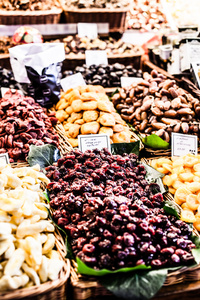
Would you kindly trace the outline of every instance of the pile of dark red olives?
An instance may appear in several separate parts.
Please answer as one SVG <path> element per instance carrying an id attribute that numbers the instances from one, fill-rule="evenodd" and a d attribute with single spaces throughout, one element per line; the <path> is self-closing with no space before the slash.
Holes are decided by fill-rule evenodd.
<path id="1" fill-rule="evenodd" d="M 96 149 L 92 151 L 89 150 L 83 153 L 78 150 L 74 150 L 62 158 L 55 164 L 46 168 L 47 176 L 51 181 L 48 187 L 50 198 L 50 204 L 53 209 L 53 217 L 56 223 L 66 230 L 75 256 L 79 257 L 85 264 L 96 269 L 106 268 L 112 270 L 144 264 L 153 268 L 158 268 L 190 264 L 194 262 L 191 249 L 196 247 L 190 239 L 192 229 L 184 222 L 171 215 L 166 215 L 164 208 L 164 201 L 158 185 L 154 183 L 149 184 L 145 178 L 146 172 L 144 165 L 139 162 L 136 154 L 111 155 L 106 148 L 100 151 Z"/>

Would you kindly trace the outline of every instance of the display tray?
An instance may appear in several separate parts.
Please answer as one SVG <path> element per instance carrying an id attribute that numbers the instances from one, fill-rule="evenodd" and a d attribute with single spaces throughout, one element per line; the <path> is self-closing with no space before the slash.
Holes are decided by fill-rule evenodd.
<path id="1" fill-rule="evenodd" d="M 65 13 L 65 19 L 66 23 L 77 23 L 81 22 L 85 23 L 109 23 L 109 31 L 112 32 L 119 32 L 123 33 L 125 31 L 126 27 L 126 17 L 128 10 L 128 8 L 121 9 L 121 8 L 117 9 L 95 8 L 84 8 L 80 9 L 76 8 L 70 9 L 63 5 L 64 15 Z"/>
<path id="2" fill-rule="evenodd" d="M 131 54 L 133 53 L 127 54 L 123 54 L 119 55 L 115 54 L 111 55 L 108 55 L 108 62 L 109 64 L 113 64 L 117 62 L 123 64 L 127 65 L 130 64 L 136 69 L 140 69 L 141 67 L 141 59 L 144 52 L 143 48 L 139 46 L 137 46 L 137 53 Z M 76 68 L 78 66 L 85 64 L 85 55 L 83 54 L 78 55 L 74 54 L 72 55 L 65 55 L 65 59 L 63 62 L 63 67 L 62 65 L 63 70 L 72 70 Z M 10 60 L 10 55 L 8 54 L 0 54 L 0 66 L 5 67 L 3 68 L 11 69 Z"/>
<path id="3" fill-rule="evenodd" d="M 0 24 L 7 25 L 15 25 L 34 24 L 55 24 L 59 23 L 62 11 L 62 9 L 58 8 L 55 7 L 50 10 L 42 11 L 12 11 L 0 10 Z"/>
<path id="4" fill-rule="evenodd" d="M 71 274 L 70 278 L 73 289 L 73 300 L 84 300 L 101 299 L 98 297 L 103 296 L 107 299 L 115 299 L 114 295 L 111 293 L 96 280 L 96 278 L 82 275 L 77 273 L 77 265 L 75 261 L 72 261 L 71 266 Z M 200 280 L 200 265 L 189 268 L 185 266 L 178 270 L 169 272 L 163 286 L 157 294 L 152 300 L 166 299 L 178 299 L 173 297 L 173 292 L 175 295 L 176 288 L 180 286 L 185 287 L 189 285 L 189 282 L 192 282 L 193 286 L 197 285 L 198 288 L 200 288 L 200 283 L 197 281 Z M 181 210 L 180 206 L 175 203 L 173 197 L 169 192 L 164 195 L 164 199 L 168 200 L 173 201 L 179 210 Z M 192 230 L 195 235 L 200 236 L 197 230 L 196 229 Z M 142 158 L 142 161 L 148 163 L 148 160 Z M 182 288 L 178 292 L 183 292 Z M 182 299 L 188 299 L 187 297 Z"/>
<path id="5" fill-rule="evenodd" d="M 180 78 L 178 78 L 168 73 L 168 72 L 157 66 L 148 60 L 143 60 L 142 63 L 142 68 L 143 72 L 146 71 L 150 71 L 154 69 L 158 71 L 160 73 L 166 76 L 167 78 L 175 80 L 180 86 L 195 97 L 199 99 L 200 99 L 200 89 L 192 82 L 187 78 L 183 76 Z"/>
<path id="6" fill-rule="evenodd" d="M 66 300 L 67 288 L 67 284 L 70 274 L 70 261 L 67 259 L 65 259 L 66 253 L 66 248 L 62 238 L 58 230 L 57 229 L 55 233 L 56 239 L 56 246 L 58 253 L 59 251 L 60 257 L 64 260 L 64 264 L 62 269 L 60 272 L 58 279 L 52 281 L 48 281 L 37 286 L 27 287 L 29 288 L 24 288 L 7 292 L 0 292 L 0 299 L 9 300 L 23 299 L 24 300 L 55 300 L 53 299 L 62 300 Z"/>

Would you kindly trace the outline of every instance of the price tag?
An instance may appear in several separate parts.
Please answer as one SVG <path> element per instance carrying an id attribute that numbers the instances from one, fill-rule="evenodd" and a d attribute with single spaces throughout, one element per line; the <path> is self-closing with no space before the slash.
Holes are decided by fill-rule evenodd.
<path id="1" fill-rule="evenodd" d="M 105 50 L 86 50 L 85 53 L 86 60 L 86 64 L 87 66 L 94 65 L 98 65 L 103 64 L 108 65 L 108 63 L 107 54 Z"/>
<path id="2" fill-rule="evenodd" d="M 142 78 L 134 77 L 121 77 L 121 87 L 125 87 L 129 86 L 133 83 L 138 83 L 142 81 Z"/>
<path id="3" fill-rule="evenodd" d="M 11 90 L 12 93 L 15 93 L 17 90 L 22 96 L 23 94 L 24 93 L 20 90 L 13 89 L 2 87 L 1 88 L 1 92 L 2 98 L 3 98 L 6 92 L 10 90 Z"/>
<path id="4" fill-rule="evenodd" d="M 198 154 L 198 145 L 197 136 L 193 135 L 189 135 L 176 133 L 172 133 L 171 138 L 172 156 L 180 156 L 188 154 L 188 153 L 196 155 Z"/>
<path id="5" fill-rule="evenodd" d="M 61 79 L 60 83 L 61 83 L 62 88 L 64 91 L 65 93 L 68 89 L 72 88 L 76 88 L 77 86 L 81 86 L 86 85 L 86 84 L 81 73 L 80 72 L 75 74 L 74 74 L 62 79 Z"/>
<path id="6" fill-rule="evenodd" d="M 9 164 L 9 158 L 8 153 L 4 153 L 0 154 L 0 164 L 6 162 L 4 163 Z"/>
<path id="7" fill-rule="evenodd" d="M 81 39 L 83 37 L 88 37 L 89 39 L 93 39 L 97 38 L 98 34 L 98 29 L 97 24 L 93 23 L 78 23 L 78 35 Z"/>
<path id="8" fill-rule="evenodd" d="M 87 150 L 91 150 L 96 149 L 96 148 L 100 150 L 104 148 L 106 148 L 110 151 L 111 151 L 110 146 L 110 138 L 108 135 L 104 134 L 93 134 L 91 135 L 79 135 L 78 138 L 79 150 L 83 152 L 84 152 Z"/>

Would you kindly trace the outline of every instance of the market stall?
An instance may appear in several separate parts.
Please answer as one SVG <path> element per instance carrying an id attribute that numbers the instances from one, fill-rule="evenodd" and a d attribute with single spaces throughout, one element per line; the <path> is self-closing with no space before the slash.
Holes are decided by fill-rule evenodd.
<path id="1" fill-rule="evenodd" d="M 144 0 L 72 1 L 0 1 L 0 300 L 22 299 L 70 299 L 79 300 L 108 299 L 153 300 L 166 299 L 200 299 L 200 165 L 199 146 L 200 128 L 199 31 L 195 12 L 188 9 L 186 1 L 148 1 Z M 184 21 L 182 15 L 183 10 L 187 16 Z"/>

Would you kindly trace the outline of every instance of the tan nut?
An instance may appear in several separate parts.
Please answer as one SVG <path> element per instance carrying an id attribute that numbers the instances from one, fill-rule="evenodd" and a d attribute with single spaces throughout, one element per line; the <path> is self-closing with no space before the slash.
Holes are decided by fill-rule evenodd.
<path id="1" fill-rule="evenodd" d="M 172 125 L 177 123 L 178 122 L 180 121 L 176 119 L 167 118 L 163 117 L 162 119 L 161 117 L 161 121 L 165 124 L 168 125 Z"/>
<path id="2" fill-rule="evenodd" d="M 174 87 L 170 87 L 172 88 L 169 88 L 169 91 L 173 99 L 178 97 L 178 93 L 176 91 Z"/>
<path id="3" fill-rule="evenodd" d="M 157 131 L 156 134 L 157 136 L 162 137 L 165 131 L 164 129 L 161 129 Z"/>
<path id="4" fill-rule="evenodd" d="M 132 88 L 129 93 L 129 97 L 132 98 L 134 97 L 135 92 L 134 88 Z"/>
<path id="5" fill-rule="evenodd" d="M 151 108 L 152 113 L 157 116 L 162 116 L 163 114 L 163 113 L 158 107 L 155 107 Z"/>
<path id="6" fill-rule="evenodd" d="M 177 112 L 174 110 L 171 109 L 166 111 L 165 110 L 164 115 L 165 117 L 174 118 L 177 116 Z"/>
<path id="7" fill-rule="evenodd" d="M 141 114 L 141 120 L 143 120 L 147 119 L 147 112 L 145 111 L 144 110 Z"/>
<path id="8" fill-rule="evenodd" d="M 178 97 L 174 98 L 171 102 L 171 107 L 175 109 L 182 107 L 181 106 L 181 99 Z"/>
<path id="9" fill-rule="evenodd" d="M 138 107 L 135 112 L 135 117 L 139 122 L 141 119 L 141 114 L 140 116 L 141 110 L 142 109 Z"/>
<path id="10" fill-rule="evenodd" d="M 178 133 L 180 130 L 181 125 L 182 124 L 178 123 L 174 126 L 173 131 L 174 132 Z"/>
<path id="11" fill-rule="evenodd" d="M 149 110 L 153 102 L 153 101 L 154 100 L 150 99 L 144 102 L 143 103 L 141 107 L 141 111 L 145 111 Z"/>
<path id="12" fill-rule="evenodd" d="M 163 106 L 164 110 L 166 110 L 167 112 L 167 109 L 168 111 L 171 105 L 171 102 L 170 101 L 166 101 L 165 103 L 164 101 L 164 108 Z M 163 98 L 163 97 L 162 96 L 162 98 Z"/>
<path id="13" fill-rule="evenodd" d="M 126 94 L 124 90 L 125 89 L 120 89 L 119 93 L 121 98 L 124 99 L 126 99 Z"/>
<path id="14" fill-rule="evenodd" d="M 189 131 L 189 127 L 188 123 L 183 122 L 181 125 L 181 126 L 183 133 L 187 134 Z"/>
<path id="15" fill-rule="evenodd" d="M 182 108 L 180 109 L 176 112 L 180 115 L 192 115 L 193 113 L 193 111 L 189 108 Z"/>
<path id="16" fill-rule="evenodd" d="M 166 142 L 169 143 L 170 139 L 170 137 L 168 133 L 168 132 L 165 131 L 163 137 Z"/>
<path id="17" fill-rule="evenodd" d="M 156 129 L 165 129 L 166 128 L 166 124 L 159 122 L 153 122 L 152 125 L 153 128 Z"/>
<path id="18" fill-rule="evenodd" d="M 148 121 L 146 118 L 145 121 L 144 119 L 140 125 L 140 131 L 143 132 L 146 128 Z"/>

